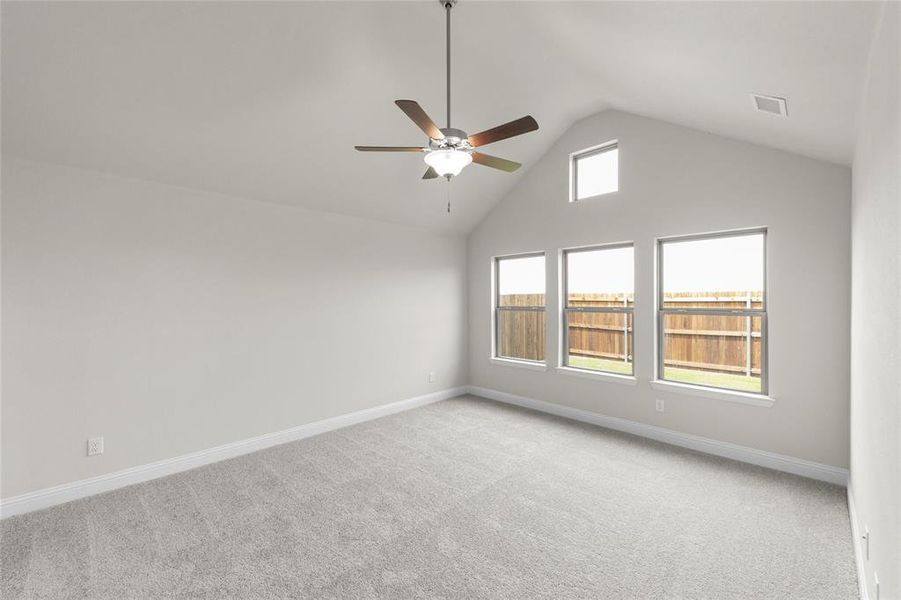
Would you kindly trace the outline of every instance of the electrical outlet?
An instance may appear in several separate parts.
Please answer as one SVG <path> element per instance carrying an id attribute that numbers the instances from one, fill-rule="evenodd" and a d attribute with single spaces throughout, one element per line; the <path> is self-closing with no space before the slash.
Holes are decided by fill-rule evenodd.
<path id="1" fill-rule="evenodd" d="M 664 412 L 665 407 L 664 402 L 664 400 L 660 399 L 656 399 L 656 402 L 655 407 L 657 412 Z"/>
<path id="2" fill-rule="evenodd" d="M 870 533 L 868 528 L 869 527 L 865 525 L 864 529 L 865 533 L 862 537 L 863 541 L 864 551 L 864 555 L 866 560 L 870 560 L 869 559 Z"/>
<path id="3" fill-rule="evenodd" d="M 99 455 L 103 453 L 104 449 L 104 437 L 94 437 L 88 439 L 87 444 L 87 455 L 90 456 Z"/>
<path id="4" fill-rule="evenodd" d="M 433 383 L 436 382 L 437 378 L 436 377 L 436 373 L 432 370 L 429 374 L 428 379 L 429 383 Z"/>

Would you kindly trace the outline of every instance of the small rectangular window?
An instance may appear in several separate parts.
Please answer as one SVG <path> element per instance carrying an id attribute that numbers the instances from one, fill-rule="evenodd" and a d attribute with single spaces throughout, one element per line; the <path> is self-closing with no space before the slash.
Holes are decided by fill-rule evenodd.
<path id="1" fill-rule="evenodd" d="M 577 201 L 618 191 L 618 146 L 616 142 L 611 142 L 600 146 L 576 153 L 571 156 L 571 178 L 572 182 L 571 201 Z"/>
<path id="2" fill-rule="evenodd" d="M 565 303 L 563 313 L 563 365 L 569 367 L 627 375 L 633 375 L 634 248 L 631 244 L 566 250 L 563 259 L 564 275 L 563 279 Z"/>
<path id="3" fill-rule="evenodd" d="M 658 379 L 682 383 L 763 394 L 767 393 L 765 266 L 766 231 L 755 231 L 697 236 L 659 241 L 658 253 L 659 276 L 658 321 Z"/>
<path id="4" fill-rule="evenodd" d="M 545 361 L 545 255 L 537 254 L 495 258 L 495 357 L 540 362 Z"/>

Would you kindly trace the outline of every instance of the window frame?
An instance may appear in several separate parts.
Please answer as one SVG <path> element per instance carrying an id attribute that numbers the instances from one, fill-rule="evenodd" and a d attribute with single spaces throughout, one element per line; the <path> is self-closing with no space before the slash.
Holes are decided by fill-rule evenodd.
<path id="1" fill-rule="evenodd" d="M 713 391 L 718 393 L 765 398 L 769 398 L 768 331 L 768 311 L 769 301 L 768 278 L 768 231 L 766 227 L 752 228 L 657 238 L 656 245 L 655 313 L 657 321 L 655 334 L 656 352 L 655 378 L 654 383 Z M 762 233 L 763 239 L 763 254 L 762 258 L 763 278 L 763 299 L 761 308 L 706 309 L 702 308 L 664 308 L 664 297 L 663 279 L 665 267 L 663 256 L 663 249 L 666 243 L 749 236 Z M 665 334 L 664 330 L 665 318 L 668 314 L 757 317 L 761 318 L 760 336 L 761 342 L 761 391 L 751 392 L 729 388 L 694 383 L 688 384 L 677 381 L 665 379 Z"/>
<path id="2" fill-rule="evenodd" d="M 544 324 L 545 338 L 545 346 L 547 345 L 547 259 L 545 251 L 536 251 L 517 254 L 495 256 L 492 260 L 492 283 L 493 287 L 492 294 L 492 340 L 491 359 L 495 361 L 501 361 L 509 363 L 520 363 L 524 366 L 546 368 L 547 362 L 547 348 L 545 347 L 544 356 L 544 360 L 536 360 L 503 356 L 499 354 L 499 341 L 500 311 L 523 312 L 545 312 Z M 545 270 L 544 292 L 545 306 L 501 306 L 500 299 L 500 262 L 504 260 L 538 257 L 543 257 Z"/>
<path id="3" fill-rule="evenodd" d="M 619 171 L 619 161 L 617 156 L 617 189 L 613 191 L 580 198 L 578 196 L 578 161 L 582 159 L 587 158 L 610 151 L 619 149 L 619 141 L 615 139 L 570 154 L 570 203 L 585 201 L 616 193 L 620 191 Z"/>
<path id="4" fill-rule="evenodd" d="M 636 323 L 634 313 L 634 308 L 637 302 L 635 286 L 636 274 L 635 242 L 629 241 L 568 248 L 562 249 L 561 271 L 561 351 L 559 359 L 562 368 L 573 370 L 588 374 L 629 378 L 635 378 L 635 355 L 634 344 L 636 329 Z M 568 307 L 568 255 L 574 253 L 604 250 L 614 250 L 620 248 L 633 248 L 632 267 L 633 275 L 632 306 L 588 307 Z M 568 317 L 569 313 L 617 313 L 630 316 L 632 327 L 631 338 L 632 342 L 630 347 L 628 330 L 625 337 L 626 356 L 632 355 L 632 373 L 626 374 L 598 369 L 589 369 L 571 366 L 568 361 L 569 353 L 569 336 Z"/>

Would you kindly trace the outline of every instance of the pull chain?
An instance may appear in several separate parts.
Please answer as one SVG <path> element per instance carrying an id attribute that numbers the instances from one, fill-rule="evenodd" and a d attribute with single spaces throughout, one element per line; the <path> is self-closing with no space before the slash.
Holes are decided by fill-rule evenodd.
<path id="1" fill-rule="evenodd" d="M 447 177 L 446 197 L 447 201 L 447 212 L 449 215 L 451 211 L 450 192 L 450 177 Z"/>

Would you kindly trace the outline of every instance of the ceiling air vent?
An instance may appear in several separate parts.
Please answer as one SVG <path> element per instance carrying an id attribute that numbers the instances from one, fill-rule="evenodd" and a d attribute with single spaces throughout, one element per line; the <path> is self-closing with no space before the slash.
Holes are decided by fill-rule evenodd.
<path id="1" fill-rule="evenodd" d="M 751 94 L 752 99 L 755 107 L 758 111 L 781 116 L 787 116 L 786 100 L 784 98 L 755 94 Z"/>

